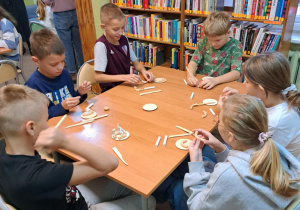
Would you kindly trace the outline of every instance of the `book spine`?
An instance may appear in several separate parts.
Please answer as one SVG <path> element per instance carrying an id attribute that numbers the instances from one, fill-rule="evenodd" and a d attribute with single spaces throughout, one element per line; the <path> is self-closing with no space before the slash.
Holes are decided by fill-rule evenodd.
<path id="1" fill-rule="evenodd" d="M 273 47 L 271 50 L 271 52 L 275 51 L 277 47 L 281 37 L 280 33 L 277 37 Z"/>
<path id="2" fill-rule="evenodd" d="M 268 44 L 264 52 L 268 52 L 271 45 L 274 39 L 275 35 L 276 34 L 271 34 L 271 36 Z"/>
<path id="3" fill-rule="evenodd" d="M 279 21 L 281 9 L 283 4 L 282 5 L 283 0 L 278 0 L 276 11 L 275 16 L 275 21 Z"/>
<path id="4" fill-rule="evenodd" d="M 284 3 L 281 17 L 281 21 L 284 21 L 285 17 L 286 11 L 288 0 L 285 0 Z"/>
<path id="5" fill-rule="evenodd" d="M 266 15 L 268 6 L 269 0 L 265 0 L 264 10 L 263 15 L 263 19 L 266 19 Z"/>
<path id="6" fill-rule="evenodd" d="M 272 5 L 272 0 L 268 0 L 268 4 L 266 12 L 266 18 L 268 21 L 270 17 L 270 13 Z"/>
<path id="7" fill-rule="evenodd" d="M 255 19 L 255 15 L 256 9 L 257 0 L 253 0 L 252 7 L 251 15 L 251 19 Z"/>
<path id="8" fill-rule="evenodd" d="M 272 0 L 272 4 L 270 12 L 270 18 L 268 18 L 272 21 L 275 20 L 275 15 L 278 2 L 278 0 Z"/>

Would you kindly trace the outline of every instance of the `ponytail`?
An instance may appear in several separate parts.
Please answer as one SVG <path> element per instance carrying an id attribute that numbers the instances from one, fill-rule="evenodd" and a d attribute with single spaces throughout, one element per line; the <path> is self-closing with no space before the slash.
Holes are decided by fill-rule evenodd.
<path id="1" fill-rule="evenodd" d="M 250 168 L 254 174 L 261 176 L 265 182 L 269 183 L 272 190 L 276 193 L 281 195 L 285 197 L 291 197 L 297 194 L 300 191 L 291 187 L 291 183 L 292 184 L 298 181 L 294 180 L 290 180 L 289 175 L 283 168 L 281 163 L 280 156 L 279 152 L 275 144 L 271 138 L 268 138 L 265 142 L 263 147 L 259 151 L 255 153 L 250 162 Z"/>
<path id="2" fill-rule="evenodd" d="M 46 5 L 41 1 L 43 0 L 37 0 L 37 6 L 36 13 L 39 15 L 38 20 L 44 20 L 46 15 L 45 14 L 45 7 Z"/>
<path id="3" fill-rule="evenodd" d="M 296 91 L 289 91 L 286 95 L 287 100 L 290 107 L 292 107 L 293 106 L 298 108 L 298 112 L 300 115 L 300 92 Z"/>

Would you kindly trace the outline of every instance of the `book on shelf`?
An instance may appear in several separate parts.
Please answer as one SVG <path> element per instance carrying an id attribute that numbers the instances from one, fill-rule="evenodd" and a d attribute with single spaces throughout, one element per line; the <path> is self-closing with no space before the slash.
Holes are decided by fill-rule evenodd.
<path id="1" fill-rule="evenodd" d="M 188 64 L 190 61 L 194 52 L 193 50 L 188 50 L 190 49 L 186 50 L 185 51 L 183 63 L 184 61 L 183 65 L 185 70 L 186 68 L 188 65 Z"/>
<path id="2" fill-rule="evenodd" d="M 144 9 L 152 9 L 161 10 L 176 11 L 180 11 L 181 0 L 112 0 L 111 2 L 121 7 L 128 7 Z"/>
<path id="3" fill-rule="evenodd" d="M 235 0 L 233 6 L 233 10 L 232 17 L 251 19 L 267 20 L 274 21 L 279 21 L 283 22 L 286 10 L 285 8 L 286 8 L 288 0 Z"/>
<path id="4" fill-rule="evenodd" d="M 185 19 L 184 27 L 183 32 L 184 30 L 184 45 L 187 46 L 195 47 L 200 39 L 204 38 L 204 31 L 203 22 L 202 18 L 196 18 L 194 19 Z"/>
<path id="5" fill-rule="evenodd" d="M 219 10 L 219 11 L 224 10 L 224 0 L 186 0 L 186 4 L 185 11 L 187 13 L 198 14 L 209 15 L 211 12 Z"/>
<path id="6" fill-rule="evenodd" d="M 171 50 L 171 56 L 170 61 L 171 59 L 170 67 L 175 69 L 179 69 L 179 65 L 180 61 L 179 63 L 180 57 L 180 49 L 176 47 L 173 47 Z"/>

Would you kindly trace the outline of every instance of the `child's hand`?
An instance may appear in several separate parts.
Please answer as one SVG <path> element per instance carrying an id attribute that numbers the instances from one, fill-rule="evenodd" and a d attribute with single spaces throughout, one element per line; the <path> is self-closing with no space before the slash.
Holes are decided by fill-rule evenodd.
<path id="1" fill-rule="evenodd" d="M 58 128 L 52 127 L 45 130 L 41 131 L 35 143 L 34 147 L 38 150 L 43 150 L 48 153 L 50 153 L 64 147 L 68 139 Z"/>
<path id="2" fill-rule="evenodd" d="M 211 89 L 218 84 L 217 81 L 217 79 L 215 78 L 208 78 L 204 80 L 199 84 L 200 85 L 197 87 L 201 88 L 210 90 L 208 89 Z"/>
<path id="3" fill-rule="evenodd" d="M 200 85 L 199 84 L 199 80 L 195 77 L 196 78 L 188 77 L 187 81 L 188 85 L 192 86 L 193 87 Z"/>
<path id="4" fill-rule="evenodd" d="M 221 110 L 224 102 L 228 97 L 227 95 L 220 95 L 217 106 L 218 109 Z"/>
<path id="5" fill-rule="evenodd" d="M 226 86 L 223 90 L 223 95 L 226 96 L 237 94 L 239 93 L 238 90 L 231 88 L 227 86 L 227 88 Z"/>
<path id="6" fill-rule="evenodd" d="M 87 94 L 91 89 L 91 82 L 89 81 L 85 81 L 79 86 L 78 91 L 80 95 L 82 95 Z"/>
<path id="7" fill-rule="evenodd" d="M 80 96 L 75 97 L 67 98 L 65 100 L 61 102 L 62 107 L 66 110 L 68 110 L 78 105 L 80 101 L 78 100 L 80 100 Z"/>
<path id="8" fill-rule="evenodd" d="M 199 161 L 203 161 L 202 153 L 202 149 L 204 145 L 204 143 L 199 139 L 195 139 L 189 144 L 189 148 L 190 158 L 191 162 Z"/>
<path id="9" fill-rule="evenodd" d="M 155 78 L 152 72 L 144 70 L 143 72 L 142 70 L 142 74 L 147 81 L 148 82 L 152 82 L 154 79 Z"/>
<path id="10" fill-rule="evenodd" d="M 207 145 L 208 145 L 217 153 L 221 152 L 227 147 L 223 144 L 209 132 L 202 129 L 196 129 L 192 131 L 194 132 L 198 131 L 198 136 L 201 138 L 205 139 L 204 144 Z"/>
<path id="11" fill-rule="evenodd" d="M 135 74 L 126 74 L 128 75 L 123 75 L 124 77 L 123 76 L 123 81 L 128 83 L 133 84 L 140 82 L 141 80 L 140 76 L 139 76 Z"/>

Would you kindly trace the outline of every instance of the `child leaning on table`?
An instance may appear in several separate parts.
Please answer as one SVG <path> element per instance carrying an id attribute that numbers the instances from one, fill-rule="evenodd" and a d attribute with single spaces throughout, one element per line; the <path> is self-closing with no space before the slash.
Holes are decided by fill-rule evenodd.
<path id="1" fill-rule="evenodd" d="M 58 36 L 48 29 L 41 29 L 31 34 L 30 39 L 31 48 L 33 56 L 32 57 L 33 62 L 38 66 L 36 70 L 29 78 L 25 85 L 26 85 L 43 93 L 50 99 L 48 114 L 49 112 L 49 118 L 65 114 L 72 108 L 81 103 L 86 99 L 87 93 L 91 88 L 91 83 L 86 81 L 83 82 L 79 87 L 77 91 L 75 91 L 73 82 L 69 72 L 64 69 L 65 51 L 64 45 L 58 37 Z"/>
<path id="2" fill-rule="evenodd" d="M 200 139 L 196 139 L 190 144 L 189 149 L 191 162 L 189 162 L 189 173 L 186 174 L 184 180 L 184 189 L 189 198 L 187 203 L 190 209 L 194 210 L 205 209 L 285 209 L 295 198 L 299 192 L 300 186 L 300 162 L 284 148 L 273 141 L 268 130 L 268 118 L 266 110 L 263 103 L 257 98 L 247 95 L 242 95 L 238 94 L 228 98 L 223 104 L 220 114 L 218 126 L 219 131 L 223 139 L 232 149 L 231 151 L 222 143 L 209 132 L 201 129 L 197 130 L 204 139 L 204 144 L 208 145 L 215 150 L 218 162 L 212 173 L 203 170 L 205 164 L 202 160 L 202 149 L 203 143 Z"/>
<path id="3" fill-rule="evenodd" d="M 128 40 L 123 34 L 125 23 L 124 15 L 119 7 L 111 3 L 107 3 L 101 7 L 100 12 L 101 27 L 104 33 L 97 41 L 94 48 L 95 59 L 94 60 L 95 77 L 96 81 L 100 83 L 100 86 L 103 92 L 104 92 L 124 82 L 130 84 L 140 83 L 141 79 L 138 75 L 130 74 L 130 63 L 131 61 L 135 69 L 143 75 L 147 82 L 151 82 L 154 80 L 154 76 L 152 72 L 148 72 L 144 67 L 137 59 L 133 51 L 128 42 Z"/>
<path id="4" fill-rule="evenodd" d="M 213 77 L 214 78 L 208 78 L 200 82 L 199 82 L 197 78 L 193 78 L 187 73 L 187 81 L 190 86 L 195 86 L 200 87 L 206 89 L 211 89 L 215 86 L 219 84 L 234 81 L 239 79 L 241 71 L 242 63 L 242 46 L 240 42 L 230 37 L 230 29 L 231 25 L 229 17 L 227 13 L 225 12 L 216 11 L 211 13 L 204 22 L 204 29 L 205 37 L 197 43 L 197 47 L 188 65 L 188 70 L 194 75 L 195 73 Z"/>
<path id="5" fill-rule="evenodd" d="M 49 101 L 45 95 L 35 90 L 25 86 L 13 84 L 0 88 L 0 133 L 4 135 L 4 140 L 0 140 L 0 193 L 6 202 L 18 209 L 27 210 L 34 210 L 73 209 L 83 210 L 92 209 L 113 209 L 117 210 L 126 209 L 141 209 L 141 199 L 139 195 L 132 195 L 130 190 L 104 177 L 104 176 L 118 167 L 118 160 L 110 153 L 99 147 L 78 139 L 70 135 L 66 136 L 56 127 L 48 128 L 48 113 L 47 108 Z M 67 150 L 81 157 L 86 161 L 65 164 L 58 164 L 41 159 L 40 155 L 35 148 L 40 148 L 49 153 L 61 149 Z M 148 203 L 148 209 L 155 209 L 155 202 L 151 196 Z"/>
<path id="6" fill-rule="evenodd" d="M 290 79 L 290 69 L 289 64 L 284 55 L 278 52 L 270 52 L 272 53 L 261 54 L 251 58 L 246 61 L 244 68 L 245 82 L 244 82 L 247 94 L 260 98 L 264 104 L 267 110 L 269 121 L 268 119 L 269 130 L 273 135 L 273 140 L 283 146 L 300 161 L 300 92 L 298 92 L 294 84 L 291 84 Z M 228 96 L 238 92 L 238 91 L 229 87 L 223 89 L 224 96 Z"/>

